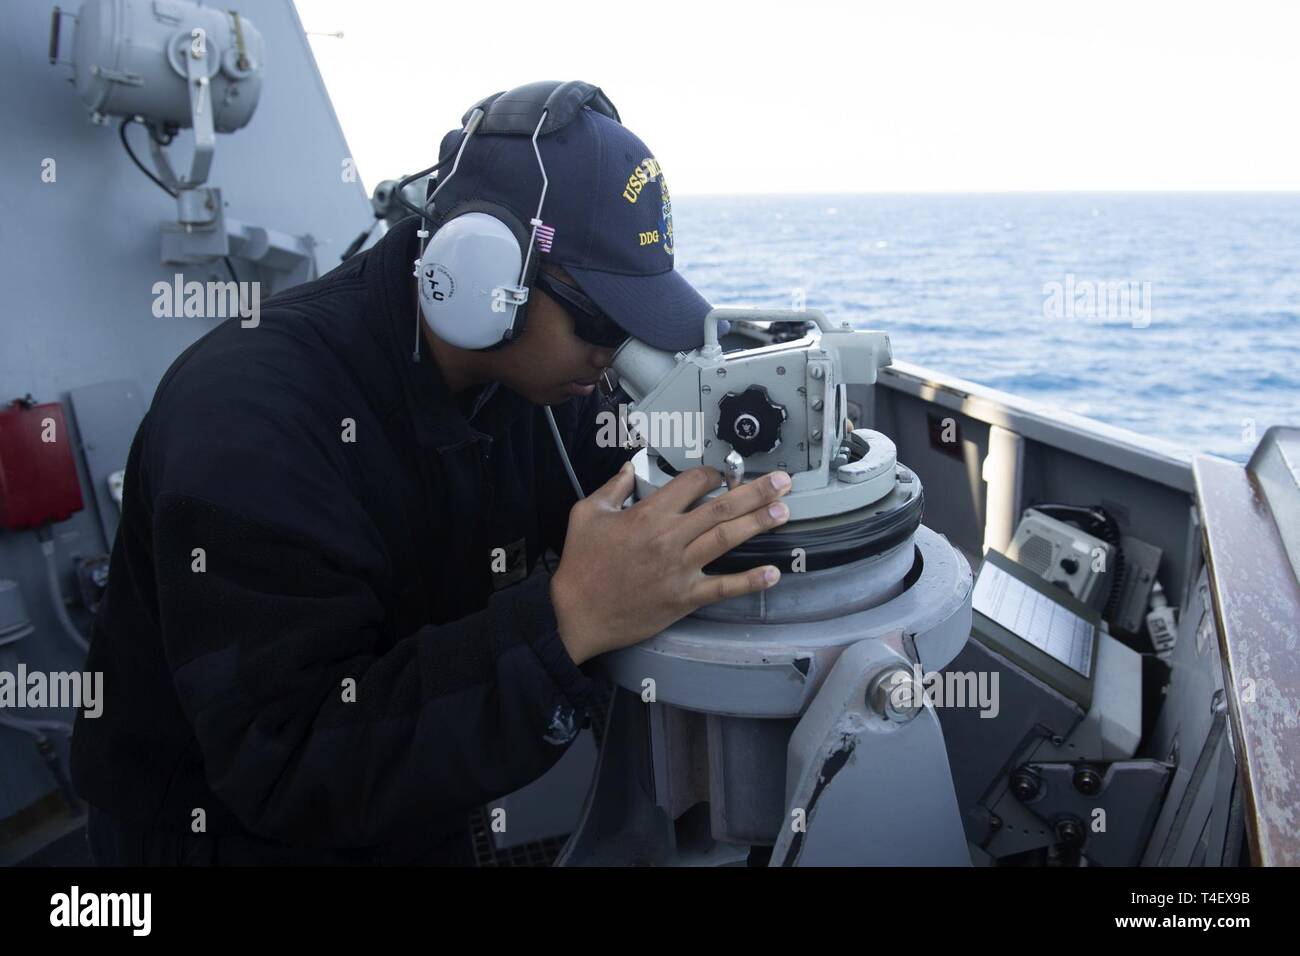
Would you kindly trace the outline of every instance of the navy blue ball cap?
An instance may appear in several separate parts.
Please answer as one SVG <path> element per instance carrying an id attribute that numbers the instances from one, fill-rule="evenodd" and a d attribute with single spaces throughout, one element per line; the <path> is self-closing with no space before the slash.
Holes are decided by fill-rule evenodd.
<path id="1" fill-rule="evenodd" d="M 658 349 L 686 351 L 703 345 L 703 322 L 711 306 L 674 268 L 674 236 L 670 193 L 661 167 L 644 143 L 616 120 L 584 106 L 567 126 L 538 137 L 537 145 L 549 180 L 540 216 L 544 224 L 536 251 L 543 261 L 562 266 L 589 297 L 629 334 Z M 495 202 L 512 210 L 527 228 L 536 211 L 543 181 L 529 136 L 475 133 L 466 147 L 458 169 L 437 195 L 435 215 L 447 214 L 459 203 L 477 199 Z M 452 130 L 442 140 L 441 158 L 448 158 L 460 144 L 460 130 Z"/>
<path id="2" fill-rule="evenodd" d="M 571 265 L 564 266 L 580 288 L 608 315 L 634 337 L 656 348 L 671 351 L 687 351 L 703 346 L 704 318 L 713 307 L 679 272 L 672 269 L 652 275 L 636 275 L 581 268 Z"/>

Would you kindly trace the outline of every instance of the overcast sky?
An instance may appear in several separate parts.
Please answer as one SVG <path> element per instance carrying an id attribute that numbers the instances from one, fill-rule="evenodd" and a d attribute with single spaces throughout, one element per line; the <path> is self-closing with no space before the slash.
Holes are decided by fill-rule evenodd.
<path id="1" fill-rule="evenodd" d="M 710 0 L 643 2 L 356 0 L 296 0 L 306 30 L 345 33 L 342 39 L 312 35 L 312 46 L 366 186 L 433 163 L 439 138 L 477 98 L 537 79 L 581 79 L 600 86 L 661 163 L 674 195 L 698 193 L 1064 190 L 1300 190 L 1300 2 L 1251 0 L 1224 2 L 946 0 L 729 2 Z"/>

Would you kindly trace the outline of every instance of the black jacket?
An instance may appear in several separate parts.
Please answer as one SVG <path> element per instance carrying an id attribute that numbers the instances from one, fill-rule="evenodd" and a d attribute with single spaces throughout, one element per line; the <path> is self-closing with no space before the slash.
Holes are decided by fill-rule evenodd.
<path id="1" fill-rule="evenodd" d="M 449 393 L 426 347 L 413 362 L 415 219 L 397 225 L 376 246 L 323 277 L 266 301 L 255 329 L 229 319 L 191 346 L 166 373 L 129 452 L 122 517 L 87 666 L 104 674 L 105 704 L 99 719 L 78 718 L 73 741 L 73 783 L 86 801 L 130 828 L 188 834 L 202 809 L 207 833 L 266 848 L 267 859 L 338 861 L 420 861 L 464 827 L 467 811 L 536 779 L 563 754 L 599 690 L 569 657 L 557 635 L 547 576 L 536 563 L 548 546 L 560 550 L 574 497 L 540 408 L 499 384 L 482 387 L 463 410 Z M 598 395 L 553 407 L 580 481 L 588 492 L 606 481 L 631 453 L 596 445 Z"/>

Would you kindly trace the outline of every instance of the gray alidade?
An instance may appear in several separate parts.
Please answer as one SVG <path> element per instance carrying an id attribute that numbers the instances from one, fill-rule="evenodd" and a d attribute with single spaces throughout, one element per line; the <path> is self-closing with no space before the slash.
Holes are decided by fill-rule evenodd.
<path id="1" fill-rule="evenodd" d="M 652 495 L 683 470 L 703 464 L 717 468 L 727 480 L 700 502 L 775 469 L 791 474 L 790 521 L 752 539 L 704 569 L 719 573 L 773 563 L 782 568 L 782 580 L 766 591 L 709 605 L 640 643 L 600 658 L 614 686 L 596 777 L 578 830 L 560 858 L 560 864 L 735 864 L 765 860 L 773 865 L 968 865 L 970 860 L 938 717 L 917 687 L 925 674 L 943 669 L 965 645 L 971 622 L 971 570 L 963 555 L 921 523 L 923 496 L 919 478 L 896 460 L 896 446 L 885 434 L 847 422 L 846 386 L 871 384 L 892 359 L 888 335 L 832 323 L 819 311 L 715 309 L 706 317 L 704 346 L 676 355 L 630 339 L 615 355 L 614 368 L 630 403 L 622 411 L 645 446 L 634 457 L 637 499 Z M 723 352 L 717 329 L 721 320 L 746 327 L 811 323 L 805 335 L 761 347 Z"/>

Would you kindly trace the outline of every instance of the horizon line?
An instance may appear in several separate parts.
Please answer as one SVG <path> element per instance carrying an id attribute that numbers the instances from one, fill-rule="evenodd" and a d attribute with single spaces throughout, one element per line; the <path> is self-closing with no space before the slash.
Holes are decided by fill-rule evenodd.
<path id="1" fill-rule="evenodd" d="M 763 192 L 673 191 L 673 197 L 718 198 L 778 197 L 913 196 L 927 195 L 966 196 L 974 195 L 1007 196 L 1075 195 L 1084 196 L 1151 195 L 1204 196 L 1273 196 L 1300 197 L 1300 187 L 1292 189 L 1269 188 L 1219 189 L 1170 189 L 1148 188 L 1098 189 L 919 189 Z"/>

